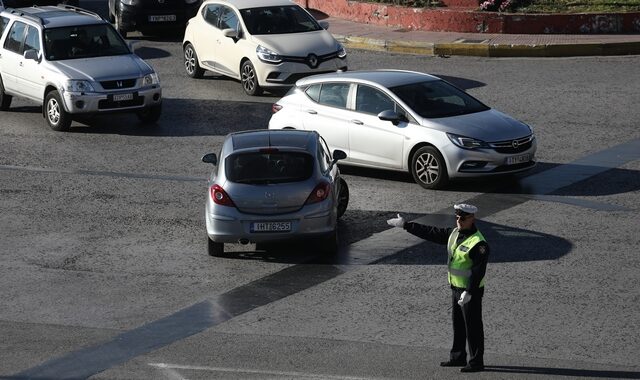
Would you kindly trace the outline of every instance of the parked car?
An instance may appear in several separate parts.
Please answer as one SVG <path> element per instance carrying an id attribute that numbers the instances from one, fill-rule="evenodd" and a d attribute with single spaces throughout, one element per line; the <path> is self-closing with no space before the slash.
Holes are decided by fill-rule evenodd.
<path id="1" fill-rule="evenodd" d="M 7 9 L 0 14 L 4 27 L 0 39 L 0 111 L 8 110 L 14 96 L 26 98 L 43 105 L 43 115 L 50 128 L 57 131 L 69 130 L 73 116 L 121 112 L 135 112 L 142 123 L 155 123 L 161 115 L 162 92 L 158 76 L 152 67 L 131 51 L 128 45 L 108 22 L 95 13 L 71 6 L 45 6 L 15 9 Z"/>
<path id="2" fill-rule="evenodd" d="M 188 20 L 195 15 L 202 0 L 108 0 L 108 8 L 110 20 L 122 36 L 126 38 L 128 32 L 137 30 L 145 34 L 166 30 L 168 28 L 183 30 Z"/>
<path id="3" fill-rule="evenodd" d="M 335 150 L 331 155 L 326 142 L 314 131 L 279 131 L 258 130 L 232 133 L 226 136 L 219 154 L 211 153 L 205 155 L 201 161 L 216 165 L 209 178 L 205 205 L 205 217 L 208 240 L 208 253 L 213 256 L 223 255 L 225 243 L 261 243 L 300 239 L 313 239 L 318 242 L 315 246 L 324 252 L 333 253 L 337 251 L 337 220 L 346 210 L 349 199 L 348 185 L 341 177 L 336 162 L 347 157 L 343 151 Z"/>
<path id="4" fill-rule="evenodd" d="M 0 0 L 0 11 L 3 7 L 6 8 L 10 8 L 29 7 L 35 5 L 41 6 L 44 5 L 52 5 L 63 4 L 75 6 L 79 6 L 79 0 Z"/>
<path id="5" fill-rule="evenodd" d="M 185 68 L 188 75 L 194 78 L 201 78 L 206 70 L 240 80 L 245 92 L 250 95 L 260 95 L 264 89 L 290 88 L 297 79 L 308 75 L 347 69 L 347 55 L 345 50 L 326 29 L 328 24 L 320 24 L 306 10 L 289 0 L 205 0 L 196 16 L 188 21 L 183 42 Z"/>
<path id="6" fill-rule="evenodd" d="M 533 130 L 526 124 L 487 106 L 464 91 L 437 77 L 422 73 L 398 70 L 376 70 L 326 74 L 303 78 L 282 98 L 273 105 L 273 112 L 268 129 L 287 129 L 316 130 L 325 138 L 330 148 L 344 150 L 349 157 L 340 164 L 410 172 L 417 183 L 428 189 L 442 188 L 453 178 L 476 177 L 519 172 L 532 168 L 535 164 L 536 140 Z"/>

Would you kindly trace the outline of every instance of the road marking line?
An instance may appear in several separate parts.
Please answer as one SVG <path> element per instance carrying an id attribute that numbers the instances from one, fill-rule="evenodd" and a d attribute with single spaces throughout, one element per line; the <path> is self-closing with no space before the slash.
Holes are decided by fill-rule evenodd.
<path id="1" fill-rule="evenodd" d="M 240 368 L 222 367 L 203 366 L 162 363 L 148 363 L 148 365 L 162 369 L 176 370 L 177 369 L 197 371 L 222 372 L 229 373 L 266 375 L 275 376 L 286 376 L 296 378 L 317 379 L 353 380 L 385 380 L 388 378 L 382 378 L 378 377 L 374 378 L 370 377 L 346 376 L 321 374 L 314 374 L 292 371 L 278 371 Z"/>

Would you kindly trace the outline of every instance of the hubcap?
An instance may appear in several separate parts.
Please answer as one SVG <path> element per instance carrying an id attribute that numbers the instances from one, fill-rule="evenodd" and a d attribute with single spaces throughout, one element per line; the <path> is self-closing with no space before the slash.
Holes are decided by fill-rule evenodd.
<path id="1" fill-rule="evenodd" d="M 58 102 L 54 99 L 50 99 L 47 106 L 47 112 L 48 118 L 51 124 L 55 125 L 59 123 L 60 117 L 60 110 Z"/>
<path id="2" fill-rule="evenodd" d="M 250 65 L 245 65 L 242 74 L 242 81 L 245 91 L 250 92 L 252 92 L 255 87 L 255 73 L 253 69 Z"/>
<path id="3" fill-rule="evenodd" d="M 187 48 L 185 51 L 185 68 L 188 73 L 191 74 L 194 72 L 195 68 L 195 59 L 193 50 L 191 48 Z"/>
<path id="4" fill-rule="evenodd" d="M 415 169 L 418 179 L 422 182 L 426 184 L 431 184 L 435 182 L 438 178 L 439 170 L 439 165 L 436 157 L 431 154 L 423 154 L 418 157 L 415 164 Z"/>

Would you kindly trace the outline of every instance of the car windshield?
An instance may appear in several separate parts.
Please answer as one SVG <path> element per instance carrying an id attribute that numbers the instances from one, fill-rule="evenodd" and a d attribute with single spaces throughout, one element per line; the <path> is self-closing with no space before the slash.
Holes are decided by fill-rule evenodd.
<path id="1" fill-rule="evenodd" d="M 254 8 L 245 9 L 241 10 L 241 14 L 249 33 L 253 35 L 282 34 L 308 32 L 322 30 L 322 28 L 315 19 L 299 6 L 295 5 L 288 5 L 286 6 L 278 6 Z"/>
<path id="2" fill-rule="evenodd" d="M 421 116 L 425 118 L 440 118 L 475 113 L 490 109 L 490 108 L 461 90 L 450 84 L 441 80 L 414 83 L 389 88 L 395 94 L 414 111 Z"/>
<path id="3" fill-rule="evenodd" d="M 44 35 L 45 43 L 45 55 L 47 60 L 51 61 L 117 55 L 129 54 L 130 50 L 114 29 L 109 24 L 99 24 L 95 25 L 84 25 L 68 27 L 45 29 Z"/>
<path id="4" fill-rule="evenodd" d="M 298 152 L 273 151 L 275 152 L 258 152 L 235 154 L 228 157 L 225 162 L 225 167 L 227 179 L 232 182 L 241 183 L 259 184 L 266 183 L 282 183 L 303 181 L 311 177 L 313 169 L 313 157 L 306 153 Z"/>

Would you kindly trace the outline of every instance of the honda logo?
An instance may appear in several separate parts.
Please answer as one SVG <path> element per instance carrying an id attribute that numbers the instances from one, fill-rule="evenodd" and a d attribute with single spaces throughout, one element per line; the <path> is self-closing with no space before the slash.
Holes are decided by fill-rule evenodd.
<path id="1" fill-rule="evenodd" d="M 116 81 L 116 85 L 118 88 L 122 88 L 123 86 L 123 82 L 121 81 Z"/>

